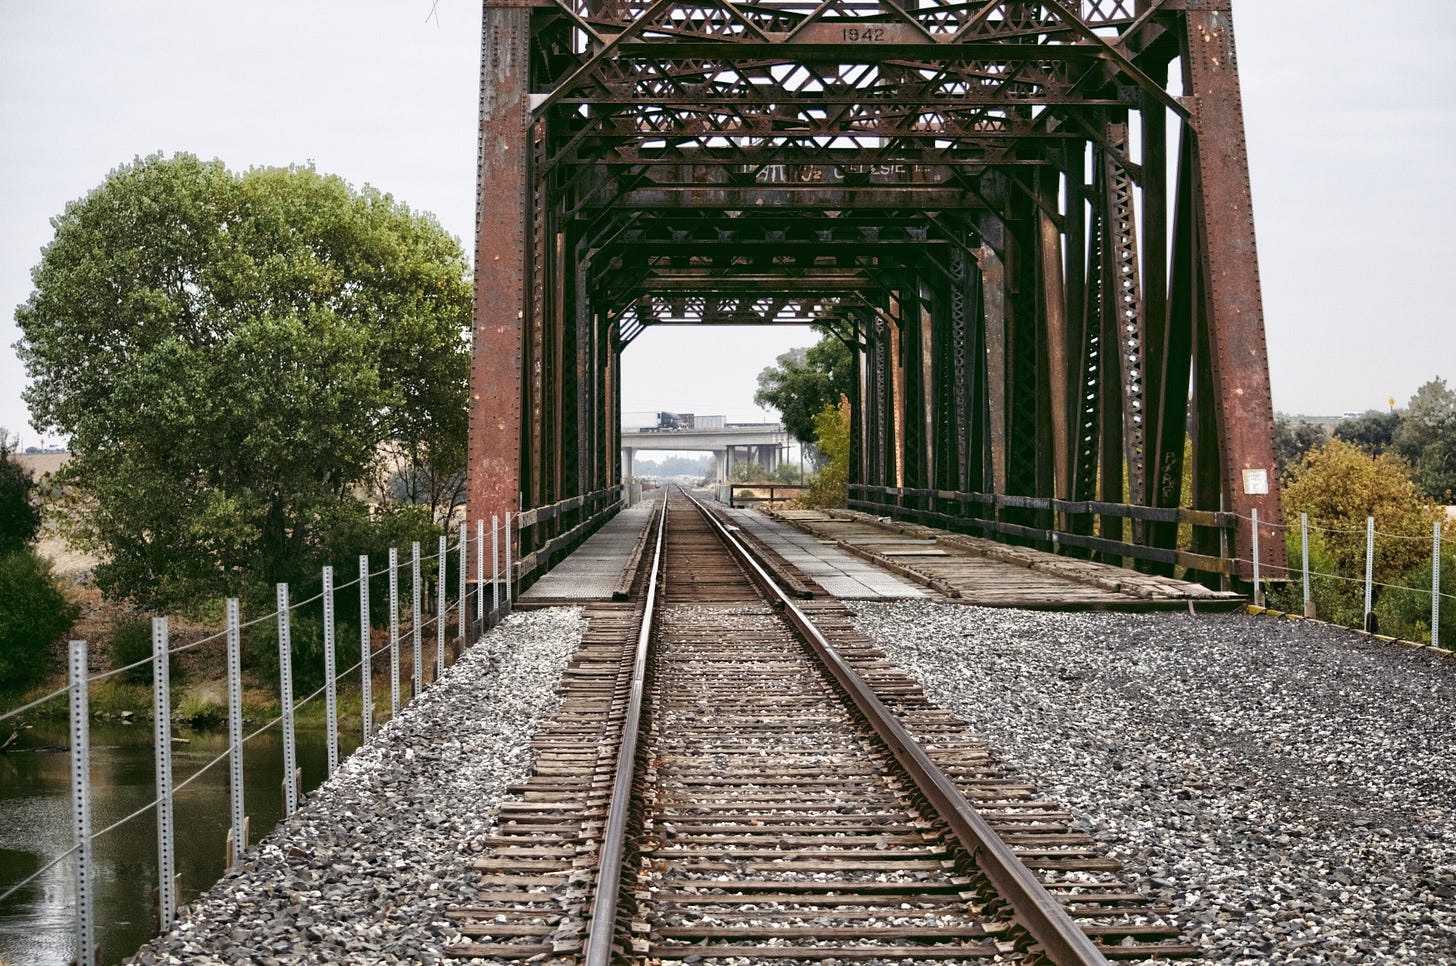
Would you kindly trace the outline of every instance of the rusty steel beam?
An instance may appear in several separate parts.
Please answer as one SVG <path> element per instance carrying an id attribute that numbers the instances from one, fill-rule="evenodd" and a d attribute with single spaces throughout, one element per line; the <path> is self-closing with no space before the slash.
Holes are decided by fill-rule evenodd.
<path id="1" fill-rule="evenodd" d="M 705 5 L 698 0 L 487 0 L 482 53 L 481 168 L 471 435 L 470 513 L 487 514 L 560 499 L 616 481 L 620 354 L 650 325 L 814 323 L 852 331 L 859 374 L 852 415 L 853 481 L 1137 504 L 1260 511 L 1266 569 L 1282 566 L 1267 366 L 1228 0 L 925 0 L 913 6 L 890 0 L 747 0 Z M 1130 537 L 1165 549 L 1178 539 L 1175 528 L 1153 524 Z M 1183 448 L 1191 424 L 1193 487 L 1183 490 Z M 1170 122 L 1183 142 L 1175 165 L 1164 150 Z M 1177 98 L 1166 83 L 1176 68 L 1183 82 Z"/>
<path id="2" fill-rule="evenodd" d="M 1256 508 L 1265 524 L 1259 540 L 1265 573 L 1282 573 L 1287 562 L 1280 524 L 1279 479 L 1273 444 L 1274 424 L 1243 117 L 1232 18 L 1228 10 L 1194 9 L 1185 12 L 1184 57 L 1185 83 L 1193 104 L 1193 166 L 1196 179 L 1194 213 L 1202 240 L 1200 249 L 1207 307 L 1211 374 L 1217 387 L 1216 406 L 1224 494 L 1228 509 L 1248 518 Z M 1234 554 L 1245 562 L 1239 576 L 1252 578 L 1252 541 L 1248 526 L 1238 529 Z"/>
<path id="3" fill-rule="evenodd" d="M 524 326 L 528 305 L 530 197 L 529 184 L 529 76 L 530 8 L 491 2 L 484 7 L 481 80 L 475 288 L 468 453 L 468 510 L 472 519 L 488 519 L 518 510 L 522 475 L 522 411 Z"/>

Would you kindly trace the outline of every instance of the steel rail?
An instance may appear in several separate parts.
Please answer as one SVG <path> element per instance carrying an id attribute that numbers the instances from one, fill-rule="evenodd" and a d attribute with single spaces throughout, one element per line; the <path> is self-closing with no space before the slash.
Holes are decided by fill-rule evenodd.
<path id="1" fill-rule="evenodd" d="M 657 584 L 662 562 L 663 538 L 667 513 L 667 492 L 665 488 L 659 513 L 656 540 L 641 624 L 634 656 L 630 696 L 619 746 L 612 794 L 601 844 L 588 934 L 584 947 L 584 963 L 588 966 L 609 966 L 613 961 L 613 946 L 626 842 L 626 833 L 635 775 L 635 761 L 643 708 L 649 641 L 655 616 Z"/>
<path id="2" fill-rule="evenodd" d="M 815 625 L 723 523 L 699 501 L 683 491 L 757 583 L 772 595 L 783 616 L 802 636 L 908 774 L 928 803 L 936 810 L 981 871 L 1011 906 L 1018 922 L 1058 966 L 1091 966 L 1108 963 L 1104 955 L 963 795 L 873 692 L 869 684 L 843 659 Z"/>

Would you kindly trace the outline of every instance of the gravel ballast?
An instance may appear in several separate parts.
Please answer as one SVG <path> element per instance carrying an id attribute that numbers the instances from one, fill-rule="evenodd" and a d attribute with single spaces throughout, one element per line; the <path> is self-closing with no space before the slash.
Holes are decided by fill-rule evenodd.
<path id="1" fill-rule="evenodd" d="M 1243 614 L 1051 614 L 939 604 L 855 603 L 859 626 L 922 684 L 930 697 L 960 715 L 1019 774 L 1066 807 L 1121 860 L 1138 888 L 1174 910 L 1178 921 L 1212 963 L 1456 964 L 1456 661 L 1324 625 Z"/>
<path id="2" fill-rule="evenodd" d="M 346 760 L 332 778 L 309 796 L 303 807 L 248 854 L 242 870 L 226 877 L 182 911 L 173 929 L 141 949 L 131 961 L 137 964 L 258 962 L 418 963 L 439 961 L 455 928 L 443 916 L 449 906 L 471 902 L 475 889 L 470 864 L 472 844 L 487 832 L 508 785 L 524 778 L 534 757 L 529 742 L 542 718 L 554 709 L 561 672 L 580 641 L 585 624 L 577 607 L 512 614 L 376 734 L 371 744 Z"/>

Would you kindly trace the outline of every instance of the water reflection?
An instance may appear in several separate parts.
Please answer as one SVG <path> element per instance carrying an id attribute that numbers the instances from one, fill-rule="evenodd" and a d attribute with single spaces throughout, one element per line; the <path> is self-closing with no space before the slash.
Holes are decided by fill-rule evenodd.
<path id="1" fill-rule="evenodd" d="M 0 756 L 0 892 L 34 872 L 73 845 L 66 723 L 39 723 Z M 156 810 L 149 809 L 95 841 L 95 911 L 101 963 L 117 963 L 157 933 Z M 74 863 L 67 859 L 0 904 L 0 963 L 65 966 L 74 960 Z M 230 814 L 228 764 L 225 758 L 176 795 L 174 810 L 176 826 L 175 861 L 182 903 L 189 902 L 212 885 L 223 872 Z M 102 830 L 156 798 L 150 725 L 91 723 L 92 829 Z M 263 838 L 280 818 L 282 809 L 282 738 L 277 726 L 245 744 L 244 789 L 253 842 Z M 188 741 L 172 745 L 174 782 L 185 780 L 228 748 L 226 731 L 174 731 Z M 321 784 L 327 767 L 326 729 L 299 728 L 296 751 L 305 791 Z M 340 736 L 341 757 L 358 747 L 358 731 Z"/>

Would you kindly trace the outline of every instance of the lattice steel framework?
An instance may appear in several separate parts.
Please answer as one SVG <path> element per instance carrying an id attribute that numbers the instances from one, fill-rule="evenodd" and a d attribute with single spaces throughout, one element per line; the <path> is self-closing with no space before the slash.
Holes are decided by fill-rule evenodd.
<path id="1" fill-rule="evenodd" d="M 1239 511 L 1279 522 L 1268 376 L 1234 41 L 1229 0 L 485 0 L 470 495 L 473 517 L 553 503 L 616 482 L 620 352 L 649 324 L 821 323 L 858 349 L 861 391 L 854 402 L 853 479 L 873 484 Z M 1148 524 L 1138 541 L 1171 547 L 1176 528 Z M 1272 528 L 1261 543 L 1267 566 L 1283 563 Z M 1185 438 L 1191 439 L 1191 488 L 1184 488 Z"/>

